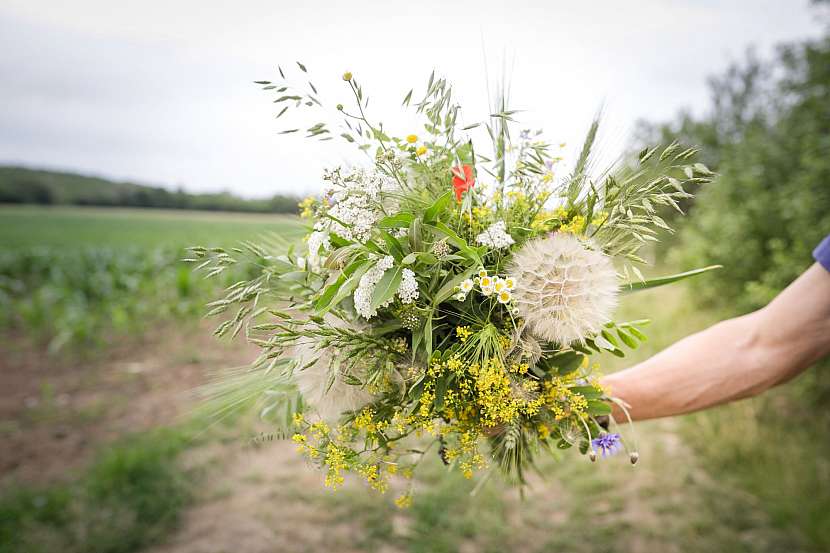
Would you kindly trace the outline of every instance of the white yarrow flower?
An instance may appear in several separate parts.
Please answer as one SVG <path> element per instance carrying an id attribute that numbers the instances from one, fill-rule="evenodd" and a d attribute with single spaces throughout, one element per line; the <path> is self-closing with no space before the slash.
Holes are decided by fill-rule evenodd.
<path id="1" fill-rule="evenodd" d="M 588 241 L 584 243 L 571 234 L 555 233 L 548 237 L 530 241 L 513 255 L 509 269 L 519 284 L 512 293 L 513 297 L 512 303 L 521 317 L 525 320 L 531 333 L 541 339 L 563 345 L 584 342 L 585 338 L 598 332 L 609 319 L 616 304 L 618 287 L 616 272 L 610 258 Z"/>
<path id="2" fill-rule="evenodd" d="M 309 236 L 307 242 L 308 256 L 308 264 L 311 269 L 319 269 L 322 255 L 322 252 L 331 249 L 331 245 L 329 235 L 327 231 L 314 231 Z"/>
<path id="3" fill-rule="evenodd" d="M 332 232 L 348 240 L 363 242 L 369 239 L 373 227 L 384 215 L 384 205 L 388 203 L 385 199 L 383 192 L 393 189 L 397 186 L 391 178 L 378 172 L 358 169 L 342 174 L 339 168 L 324 174 L 324 179 L 330 181 L 332 185 L 325 195 L 331 206 L 326 213 L 331 216 L 320 220 L 315 226 L 315 230 Z"/>
<path id="4" fill-rule="evenodd" d="M 384 273 L 394 265 L 394 258 L 391 256 L 386 256 L 381 259 L 361 277 L 353 296 L 355 308 L 358 314 L 368 320 L 377 315 L 377 308 L 373 309 L 371 305 L 372 296 L 376 285 L 381 279 Z M 391 298 L 385 304 L 377 307 L 384 307 L 392 302 Z"/>
<path id="5" fill-rule="evenodd" d="M 409 304 L 416 300 L 419 296 L 418 284 L 415 278 L 415 273 L 411 270 L 405 267 L 402 272 L 402 276 L 400 285 L 398 289 L 397 294 L 403 304 Z"/>
<path id="6" fill-rule="evenodd" d="M 497 249 L 505 248 L 515 243 L 514 240 L 506 230 L 506 223 L 503 221 L 498 221 L 490 226 L 483 232 L 476 237 L 477 243 Z"/>

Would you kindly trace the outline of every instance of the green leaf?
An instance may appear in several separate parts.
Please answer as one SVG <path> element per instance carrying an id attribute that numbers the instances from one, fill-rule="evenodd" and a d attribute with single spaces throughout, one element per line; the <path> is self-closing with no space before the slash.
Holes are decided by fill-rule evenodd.
<path id="1" fill-rule="evenodd" d="M 439 290 L 435 297 L 435 305 L 439 304 L 449 298 L 453 293 L 456 286 L 460 285 L 460 283 L 470 277 L 477 272 L 477 268 L 473 267 L 457 275 L 442 286 Z"/>
<path id="2" fill-rule="evenodd" d="M 629 326 L 631 327 L 627 327 L 627 331 L 634 335 L 637 339 L 643 342 L 647 341 L 647 336 L 637 328 L 633 326 Z"/>
<path id="3" fill-rule="evenodd" d="M 401 262 L 404 256 L 403 248 L 400 242 L 394 237 L 386 231 L 379 231 L 386 244 L 390 255 L 394 257 L 396 261 Z"/>
<path id="4" fill-rule="evenodd" d="M 403 212 L 395 215 L 385 217 L 378 222 L 378 227 L 386 229 L 389 228 L 405 228 L 410 225 L 415 217 L 413 213 Z"/>
<path id="5" fill-rule="evenodd" d="M 592 386 L 575 386 L 568 389 L 573 393 L 581 395 L 588 399 L 596 399 L 602 396 L 602 392 L 598 390 Z"/>
<path id="6" fill-rule="evenodd" d="M 409 226 L 408 233 L 409 242 L 411 251 L 418 252 L 422 250 L 421 221 L 421 217 L 415 217 Z"/>
<path id="7" fill-rule="evenodd" d="M 587 402 L 588 405 L 587 408 L 588 413 L 593 416 L 610 415 L 612 410 L 609 404 L 601 400 L 589 399 Z"/>
<path id="8" fill-rule="evenodd" d="M 368 261 L 364 261 L 339 288 L 336 293 L 327 306 L 319 310 L 318 314 L 322 315 L 335 307 L 353 291 L 357 286 L 361 278 L 368 270 L 372 264 Z"/>
<path id="9" fill-rule="evenodd" d="M 444 397 L 446 393 L 449 383 L 450 378 L 446 376 L 438 380 L 436 384 L 435 391 L 434 408 L 436 412 L 440 412 L 444 406 Z"/>
<path id="10" fill-rule="evenodd" d="M 428 315 L 425 321 L 424 328 L 424 332 L 423 332 L 427 357 L 430 358 L 432 354 L 433 342 L 433 336 L 432 332 L 433 322 L 433 312 L 431 311 Z"/>
<path id="11" fill-rule="evenodd" d="M 559 352 L 545 359 L 544 362 L 546 366 L 555 368 L 560 377 L 566 375 L 578 369 L 586 357 L 584 354 L 574 351 L 565 351 L 563 352 Z"/>
<path id="12" fill-rule="evenodd" d="M 436 220 L 437 216 L 443 211 L 452 200 L 452 191 L 448 191 L 438 198 L 425 210 L 423 218 L 425 223 L 430 223 Z"/>
<path id="13" fill-rule="evenodd" d="M 612 333 L 605 329 L 601 330 L 601 336 L 615 348 L 619 348 L 619 343 L 616 338 Z"/>
<path id="14" fill-rule="evenodd" d="M 325 288 L 325 289 L 318 299 L 315 304 L 315 310 L 319 311 L 329 305 L 334 297 L 338 290 L 347 279 L 347 275 L 341 274 L 335 282 Z"/>
<path id="15" fill-rule="evenodd" d="M 399 287 L 402 276 L 402 267 L 395 267 L 386 271 L 381 279 L 374 288 L 371 304 L 372 309 L 376 309 L 393 297 Z"/>
<path id="16" fill-rule="evenodd" d="M 687 278 L 695 276 L 714 270 L 722 268 L 722 265 L 714 265 L 688 271 L 682 273 L 627 283 L 620 286 L 620 293 L 624 294 L 637 291 L 653 288 L 676 282 Z"/>
<path id="17" fill-rule="evenodd" d="M 425 225 L 429 228 L 434 231 L 447 237 L 448 241 L 454 245 L 465 257 L 475 263 L 477 267 L 482 266 L 483 263 L 477 250 L 469 246 L 466 241 L 459 236 L 445 224 L 437 220 L 434 225 Z"/>
<path id="18" fill-rule="evenodd" d="M 367 250 L 377 254 L 384 254 L 383 250 L 373 241 L 371 240 L 367 240 L 364 244 Z"/>
<path id="19" fill-rule="evenodd" d="M 629 334 L 620 328 L 616 328 L 616 332 L 622 342 L 627 346 L 632 349 L 636 349 L 638 346 L 637 341 Z"/>
<path id="20" fill-rule="evenodd" d="M 427 252 L 418 252 L 417 255 L 418 261 L 427 265 L 432 265 L 436 264 L 440 261 L 434 254 Z"/>
<path id="21" fill-rule="evenodd" d="M 405 256 L 400 262 L 404 265 L 409 265 L 415 262 L 418 258 L 418 253 L 414 252 Z"/>

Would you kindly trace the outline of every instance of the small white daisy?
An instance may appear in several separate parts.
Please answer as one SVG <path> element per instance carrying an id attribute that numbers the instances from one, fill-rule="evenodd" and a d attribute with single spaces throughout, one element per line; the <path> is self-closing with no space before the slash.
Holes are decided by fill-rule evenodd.
<path id="1" fill-rule="evenodd" d="M 497 294 L 507 289 L 507 287 L 506 282 L 502 279 L 498 277 L 495 277 L 494 282 L 494 290 Z"/>
<path id="2" fill-rule="evenodd" d="M 504 304 L 505 304 L 509 303 L 512 297 L 512 293 L 508 290 L 504 290 L 500 292 L 499 291 L 497 298 L 499 303 Z"/>
<path id="3" fill-rule="evenodd" d="M 460 285 L 460 290 L 466 294 L 472 290 L 474 285 L 473 281 L 470 279 L 465 279 Z"/>

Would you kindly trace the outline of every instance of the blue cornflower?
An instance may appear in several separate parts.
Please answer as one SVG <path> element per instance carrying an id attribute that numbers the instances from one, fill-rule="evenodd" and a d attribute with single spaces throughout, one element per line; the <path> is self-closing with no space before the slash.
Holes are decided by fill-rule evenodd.
<path id="1" fill-rule="evenodd" d="M 600 452 L 603 457 L 617 453 L 622 447 L 620 434 L 614 433 L 606 433 L 592 440 L 591 445 L 595 452 Z"/>

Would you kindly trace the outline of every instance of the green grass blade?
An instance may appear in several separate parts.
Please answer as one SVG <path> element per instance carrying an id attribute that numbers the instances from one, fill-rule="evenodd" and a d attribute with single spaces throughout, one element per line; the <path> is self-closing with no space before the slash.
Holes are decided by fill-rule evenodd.
<path id="1" fill-rule="evenodd" d="M 648 279 L 641 281 L 636 281 L 627 283 L 620 286 L 620 293 L 624 294 L 638 291 L 657 287 L 669 284 L 714 270 L 722 268 L 722 265 L 714 265 L 688 271 L 681 273 Z"/>

